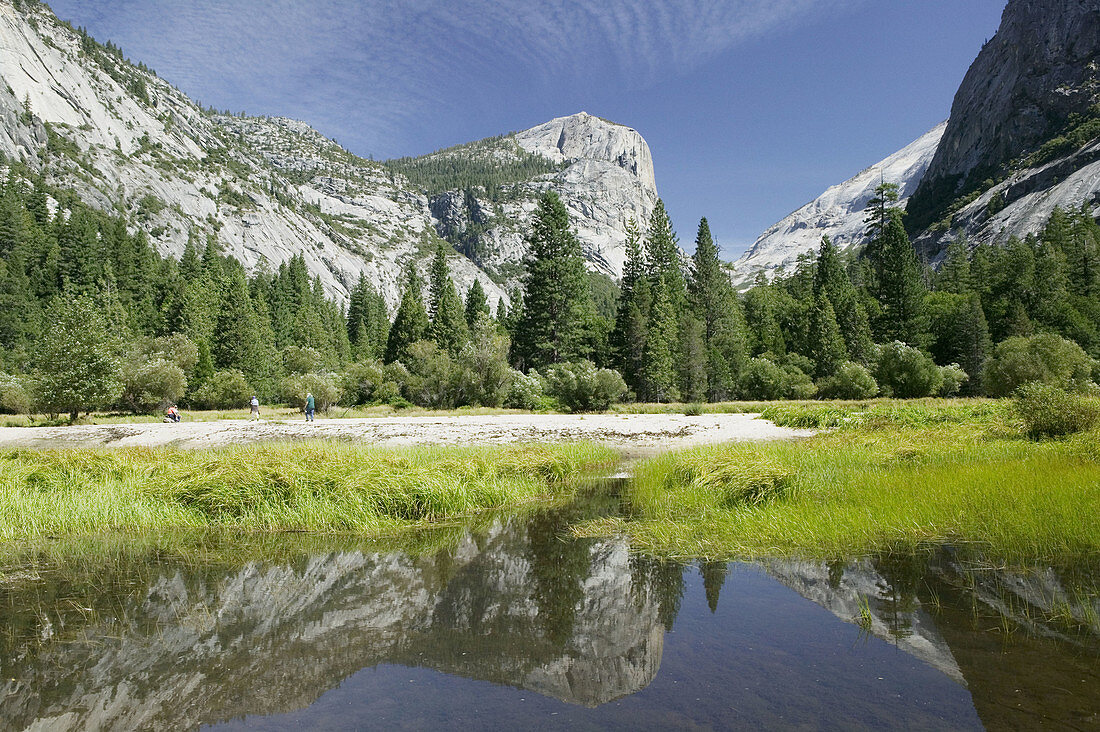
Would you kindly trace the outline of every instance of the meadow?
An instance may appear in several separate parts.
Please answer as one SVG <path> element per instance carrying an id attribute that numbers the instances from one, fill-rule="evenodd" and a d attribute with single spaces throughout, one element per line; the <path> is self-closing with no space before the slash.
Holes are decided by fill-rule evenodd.
<path id="1" fill-rule="evenodd" d="M 202 450 L 155 449 L 0 451 L 0 541 L 18 541 L 120 530 L 140 534 L 152 531 L 227 529 L 240 532 L 303 531 L 367 535 L 447 521 L 489 510 L 569 499 L 578 477 L 612 466 L 618 457 L 611 449 L 586 444 L 528 445 L 501 447 L 419 447 L 388 449 L 337 441 L 308 441 Z"/>
<path id="2" fill-rule="evenodd" d="M 706 557 L 806 556 L 828 558 L 949 544 L 973 549 L 986 556 L 1014 560 L 1100 556 L 1100 433 L 1092 431 L 1056 440 L 1029 440 L 1011 401 L 925 400 L 769 406 L 763 415 L 784 426 L 826 428 L 825 432 L 807 441 L 711 446 L 659 456 L 637 465 L 623 496 L 623 516 L 592 520 L 575 528 L 577 535 L 626 533 L 640 549 L 664 555 Z"/>

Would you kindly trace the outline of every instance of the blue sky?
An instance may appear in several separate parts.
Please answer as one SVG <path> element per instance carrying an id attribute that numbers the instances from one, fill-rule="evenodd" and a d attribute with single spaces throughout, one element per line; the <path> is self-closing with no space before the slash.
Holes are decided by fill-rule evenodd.
<path id="1" fill-rule="evenodd" d="M 606 0 L 588 3 L 551 0 L 51 0 L 56 14 L 120 45 L 131 59 L 145 62 L 192 97 L 215 108 L 300 118 L 358 154 L 378 159 L 415 154 L 526 127 L 582 110 L 634 127 L 647 139 L 654 157 L 658 186 L 685 247 L 690 251 L 699 217 L 706 216 L 726 256 L 733 259 L 766 228 L 828 188 L 907 144 L 947 117 L 954 93 L 981 46 L 996 31 L 1005 0 Z"/>

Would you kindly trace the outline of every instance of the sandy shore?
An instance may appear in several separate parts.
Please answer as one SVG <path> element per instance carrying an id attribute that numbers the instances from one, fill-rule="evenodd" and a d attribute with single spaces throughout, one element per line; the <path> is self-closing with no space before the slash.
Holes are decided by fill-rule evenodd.
<path id="1" fill-rule="evenodd" d="M 145 447 L 168 446 L 188 448 L 202 448 L 270 441 L 308 439 L 338 439 L 392 446 L 430 444 L 502 444 L 524 442 L 593 441 L 618 447 L 629 453 L 649 453 L 715 443 L 793 439 L 810 436 L 814 431 L 781 428 L 752 414 L 722 414 L 693 416 L 658 414 L 618 415 L 567 415 L 497 415 L 348 419 L 319 419 L 312 423 L 301 421 L 229 421 L 92 425 L 40 428 L 0 428 L 0 448 Z"/>

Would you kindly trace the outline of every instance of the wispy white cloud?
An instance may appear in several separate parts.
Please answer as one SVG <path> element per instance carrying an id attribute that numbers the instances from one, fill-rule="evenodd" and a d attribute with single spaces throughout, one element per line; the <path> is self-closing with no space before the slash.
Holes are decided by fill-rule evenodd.
<path id="1" fill-rule="evenodd" d="M 133 54 L 149 60 L 176 84 L 209 104 L 303 117 L 330 133 L 345 130 L 365 149 L 384 150 L 423 117 L 447 113 L 440 100 L 468 99 L 471 104 L 490 104 L 499 99 L 500 84 L 547 88 L 611 84 L 620 88 L 641 89 L 657 80 L 685 73 L 743 42 L 859 0 L 675 0 L 582 2 L 563 0 L 53 0 L 57 14 L 89 27 L 102 38 L 112 37 Z"/>

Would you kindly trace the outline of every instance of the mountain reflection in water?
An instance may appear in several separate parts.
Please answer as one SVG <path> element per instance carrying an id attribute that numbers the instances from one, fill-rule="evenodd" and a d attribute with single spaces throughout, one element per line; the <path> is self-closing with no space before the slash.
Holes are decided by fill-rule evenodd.
<path id="1" fill-rule="evenodd" d="M 579 726 L 636 728 L 772 726 L 969 728 L 1026 726 L 1038 720 L 1083 728 L 1100 722 L 1096 580 L 1092 574 L 1069 577 L 1054 571 L 967 573 L 947 551 L 930 557 L 884 557 L 841 563 L 770 560 L 755 564 L 702 563 L 689 566 L 631 554 L 624 540 L 566 540 L 570 516 L 551 512 L 496 523 L 433 553 L 348 551 L 302 554 L 292 560 L 212 564 L 152 556 L 80 571 L 51 569 L 48 562 L 6 572 L 0 584 L 0 716 L 10 728 L 79 729 L 193 728 L 205 724 L 264 728 L 409 726 L 529 727 L 547 720 Z M 1009 634 L 989 630 L 1010 623 L 1019 630 Z M 865 607 L 863 629 L 853 624 Z"/>

